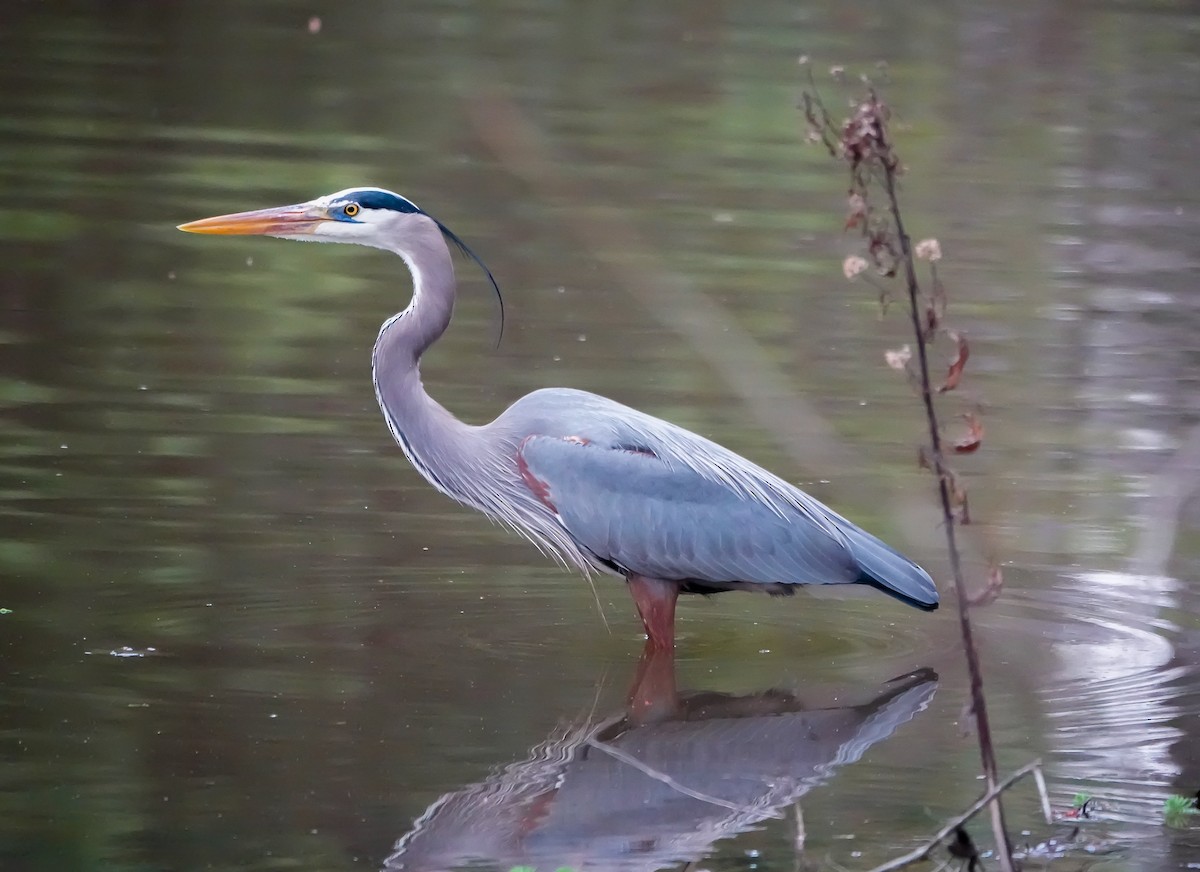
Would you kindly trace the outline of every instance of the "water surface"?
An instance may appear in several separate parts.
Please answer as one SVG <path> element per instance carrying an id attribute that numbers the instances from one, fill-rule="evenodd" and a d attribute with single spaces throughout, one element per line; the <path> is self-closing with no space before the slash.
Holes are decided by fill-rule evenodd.
<path id="1" fill-rule="evenodd" d="M 1096 835 L 1119 845 L 1104 869 L 1173 869 L 1200 860 L 1200 839 L 1160 825 L 1163 798 L 1200 787 L 1197 568 L 1197 281 L 1200 184 L 1194 160 L 1200 21 L 1191 5 L 724 3 L 180 2 L 168 4 L 9 4 L 0 27 L 0 254 L 3 258 L 0 348 L 0 622 L 0 867 L 16 869 L 378 869 L 431 806 L 532 759 L 562 736 L 621 717 L 642 641 L 624 590 L 611 578 L 589 585 L 430 489 L 405 463 L 377 412 L 367 367 L 378 323 L 406 303 L 409 283 L 398 260 L 362 249 L 183 236 L 177 222 L 371 183 L 402 191 L 451 226 L 485 258 L 507 292 L 508 328 L 495 351 L 496 304 L 467 265 L 454 326 L 423 367 L 430 391 L 465 420 L 485 421 L 522 393 L 545 384 L 589 388 L 698 430 L 766 464 L 947 576 L 928 481 L 914 463 L 921 413 L 881 356 L 906 340 L 902 319 L 880 319 L 872 291 L 841 280 L 844 178 L 801 139 L 798 54 L 860 70 L 887 60 L 907 171 L 903 193 L 914 235 L 940 237 L 954 323 L 972 337 L 970 377 L 948 416 L 978 403 L 986 413 L 986 447 L 960 463 L 977 521 L 965 536 L 973 578 L 1002 561 L 1005 596 L 976 614 L 1002 767 L 1044 756 L 1056 804 L 1083 790 L 1106 800 Z M 680 605 L 679 691 L 756 699 L 774 690 L 824 709 L 875 699 L 890 678 L 927 666 L 941 677 L 926 705 L 806 786 L 804 862 L 863 868 L 906 850 L 978 795 L 976 743 L 963 729 L 967 693 L 952 607 L 927 616 L 878 598 L 772 600 L 736 595 Z M 790 808 L 692 850 L 711 869 L 795 869 L 798 853 Z M 1029 791 L 1015 793 L 1009 811 L 1014 830 L 1045 838 Z M 605 866 L 580 843 L 562 865 Z"/>

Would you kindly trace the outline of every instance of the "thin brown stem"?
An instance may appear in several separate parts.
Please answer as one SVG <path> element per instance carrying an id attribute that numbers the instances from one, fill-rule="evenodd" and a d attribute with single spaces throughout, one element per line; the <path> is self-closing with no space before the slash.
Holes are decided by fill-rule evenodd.
<path id="1" fill-rule="evenodd" d="M 932 462 L 937 476 L 947 545 L 955 587 L 960 628 L 969 671 L 971 700 L 978 734 L 982 765 L 988 789 L 995 789 L 997 782 L 997 767 L 984 694 L 982 672 L 969 614 L 969 597 L 962 571 L 960 555 L 956 540 L 956 528 L 947 471 L 943 460 L 941 433 L 935 405 L 929 370 L 927 341 L 921 321 L 920 292 L 910 239 L 904 227 L 896 191 L 897 162 L 886 139 L 881 157 L 882 178 L 903 263 L 910 304 L 910 315 L 917 347 L 921 394 L 929 430 Z M 998 794 L 993 806 L 993 828 L 1003 872 L 1013 871 L 1012 849 L 1005 824 L 1002 806 Z"/>

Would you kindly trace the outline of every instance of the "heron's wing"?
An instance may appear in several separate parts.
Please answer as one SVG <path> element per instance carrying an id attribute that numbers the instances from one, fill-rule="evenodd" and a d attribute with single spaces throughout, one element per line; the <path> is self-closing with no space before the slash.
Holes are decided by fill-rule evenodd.
<path id="1" fill-rule="evenodd" d="M 918 608 L 936 609 L 939 595 L 930 576 L 916 564 L 809 495 L 743 457 L 695 433 L 591 393 L 557 388 L 534 391 L 508 409 L 506 425 L 515 433 L 553 434 L 527 437 L 517 450 L 530 487 L 555 509 L 567 534 L 600 558 L 631 571 L 664 578 L 794 584 L 852 582 L 868 583 Z"/>
<path id="2" fill-rule="evenodd" d="M 707 477 L 691 467 L 665 459 L 646 445 L 614 445 L 579 439 L 532 436 L 523 442 L 518 453 L 526 483 L 556 514 L 569 533 L 598 558 L 627 571 L 651 577 L 719 583 L 738 582 L 798 584 L 848 583 L 861 580 L 859 564 L 843 540 L 797 508 L 757 498 L 726 482 Z"/>

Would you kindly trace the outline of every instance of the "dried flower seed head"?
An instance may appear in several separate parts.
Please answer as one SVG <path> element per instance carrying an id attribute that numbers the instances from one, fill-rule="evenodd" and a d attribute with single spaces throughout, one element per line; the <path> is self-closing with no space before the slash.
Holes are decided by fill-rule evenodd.
<path id="1" fill-rule="evenodd" d="M 936 262 L 940 260 L 942 256 L 938 240 L 934 238 L 928 238 L 917 243 L 915 247 L 915 254 L 918 259 L 927 260 L 932 262 Z"/>
<path id="2" fill-rule="evenodd" d="M 861 273 L 868 268 L 868 263 L 863 257 L 853 255 L 846 258 L 843 263 L 843 271 L 845 276 L 848 280 L 852 280 Z"/>
<path id="3" fill-rule="evenodd" d="M 900 348 L 885 351 L 885 361 L 890 368 L 897 370 L 904 370 L 911 358 L 912 354 L 910 346 L 906 344 Z"/>

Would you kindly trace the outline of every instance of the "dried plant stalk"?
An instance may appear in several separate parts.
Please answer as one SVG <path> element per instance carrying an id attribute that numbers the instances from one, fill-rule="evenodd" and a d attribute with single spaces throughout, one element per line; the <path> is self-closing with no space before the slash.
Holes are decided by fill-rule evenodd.
<path id="1" fill-rule="evenodd" d="M 966 490 L 945 460 L 942 435 L 934 397 L 956 389 L 961 382 L 969 356 L 969 346 L 963 334 L 943 328 L 947 293 L 936 268 L 943 255 L 937 239 L 924 239 L 914 247 L 904 224 L 896 187 L 903 168 L 889 135 L 890 110 L 869 82 L 851 114 L 839 127 L 834 125 L 815 86 L 808 63 L 808 86 L 801 104 L 809 128 L 808 141 L 819 142 L 849 167 L 848 213 L 844 228 L 862 233 L 867 257 L 848 257 L 843 267 L 848 279 L 870 269 L 882 280 L 899 279 L 907 292 L 915 348 L 916 372 L 915 385 L 924 409 L 930 441 L 920 452 L 921 463 L 936 475 L 949 557 L 955 587 L 961 636 L 969 671 L 971 702 L 986 782 L 999 858 L 1005 872 L 1013 872 L 1012 847 L 1004 821 L 996 763 L 978 650 L 974 639 L 969 611 L 972 598 L 966 587 L 956 535 L 958 525 L 970 522 Z M 929 358 L 930 343 L 941 333 L 954 343 L 956 353 L 940 386 L 934 389 Z M 958 453 L 974 452 L 983 440 L 983 426 L 975 412 L 969 414 L 968 435 L 951 446 Z M 915 260 L 919 258 L 930 263 L 932 295 L 925 295 L 920 287 Z M 888 352 L 888 366 L 908 370 L 909 357 Z M 874 203 L 879 192 L 883 202 L 878 209 Z"/>

